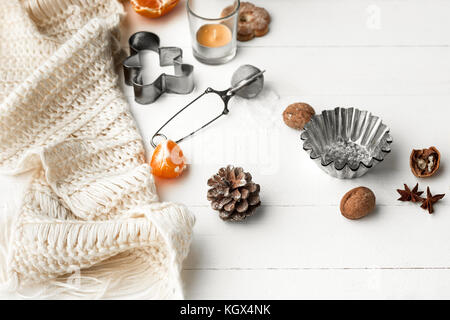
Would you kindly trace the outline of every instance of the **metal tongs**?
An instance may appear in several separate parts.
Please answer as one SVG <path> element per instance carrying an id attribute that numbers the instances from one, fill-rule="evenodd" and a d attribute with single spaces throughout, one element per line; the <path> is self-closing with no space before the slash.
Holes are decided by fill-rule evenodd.
<path id="1" fill-rule="evenodd" d="M 264 85 L 264 78 L 263 74 L 265 70 L 262 71 L 251 65 L 243 65 L 234 72 L 231 82 L 231 87 L 222 91 L 215 90 L 209 87 L 205 91 L 182 108 L 177 112 L 162 125 L 151 138 L 150 142 L 153 147 L 156 148 L 155 138 L 161 137 L 167 140 L 168 138 L 164 134 L 160 133 L 162 129 L 187 108 L 207 94 L 213 93 L 219 95 L 224 104 L 223 110 L 221 114 L 206 123 L 199 128 L 195 130 L 183 137 L 175 141 L 177 144 L 200 131 L 224 115 L 229 114 L 228 103 L 231 98 L 236 95 L 246 98 L 252 98 L 258 95 Z"/>

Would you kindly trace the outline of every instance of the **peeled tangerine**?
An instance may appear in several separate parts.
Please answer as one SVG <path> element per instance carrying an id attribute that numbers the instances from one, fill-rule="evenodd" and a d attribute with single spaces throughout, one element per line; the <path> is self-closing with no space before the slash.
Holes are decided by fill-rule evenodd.
<path id="1" fill-rule="evenodd" d="M 144 16 L 151 18 L 157 18 L 162 16 L 166 14 L 172 10 L 177 4 L 180 0 L 131 0 L 131 4 L 134 10 L 138 13 Z"/>
<path id="2" fill-rule="evenodd" d="M 153 153 L 150 165 L 151 166 L 153 175 L 164 178 L 175 178 L 181 175 L 186 167 L 186 160 L 181 149 L 174 141 L 170 140 L 166 140 L 158 144 Z"/>

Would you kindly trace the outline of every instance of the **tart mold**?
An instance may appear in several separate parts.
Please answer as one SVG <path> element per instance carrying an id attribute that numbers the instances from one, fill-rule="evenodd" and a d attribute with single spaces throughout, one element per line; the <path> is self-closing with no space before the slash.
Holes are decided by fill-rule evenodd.
<path id="1" fill-rule="evenodd" d="M 393 140 L 391 136 L 389 127 L 385 125 L 379 117 L 372 115 L 369 111 L 364 111 L 354 108 L 342 108 L 338 107 L 333 110 L 325 110 L 320 114 L 314 115 L 304 128 L 304 132 L 300 135 L 303 142 L 303 149 L 309 153 L 311 159 L 328 174 L 334 177 L 344 179 L 358 178 L 366 173 L 377 164 L 384 160 L 385 156 L 390 153 Z"/>

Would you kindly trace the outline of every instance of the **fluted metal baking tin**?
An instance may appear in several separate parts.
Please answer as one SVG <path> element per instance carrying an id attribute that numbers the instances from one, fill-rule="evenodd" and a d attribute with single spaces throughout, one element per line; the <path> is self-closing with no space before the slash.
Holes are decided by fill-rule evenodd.
<path id="1" fill-rule="evenodd" d="M 325 110 L 320 114 L 314 115 L 311 119 L 305 126 L 304 131 L 301 135 L 303 142 L 303 149 L 309 153 L 310 157 L 326 172 L 332 176 L 343 179 L 357 178 L 363 175 L 380 162 L 384 160 L 385 156 L 391 151 L 391 144 L 393 140 L 389 132 L 389 128 L 385 125 L 379 117 L 372 115 L 369 111 L 364 111 L 354 108 L 338 108 L 331 110 Z"/>

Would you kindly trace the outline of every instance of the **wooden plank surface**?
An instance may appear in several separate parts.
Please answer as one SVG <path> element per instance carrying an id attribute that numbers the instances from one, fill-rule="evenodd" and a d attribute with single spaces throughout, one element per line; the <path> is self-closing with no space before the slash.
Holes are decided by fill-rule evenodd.
<path id="1" fill-rule="evenodd" d="M 263 206 L 257 215 L 243 223 L 231 224 L 220 221 L 211 209 L 202 207 L 192 208 L 198 218 L 190 255 L 185 264 L 186 269 L 242 269 L 349 268 L 435 268 L 450 267 L 450 246 L 448 242 L 448 227 L 450 223 L 449 206 L 436 207 L 436 213 L 431 215 L 412 205 L 404 206 L 380 206 L 369 216 L 358 221 L 350 221 L 341 216 L 336 204 L 328 206 L 317 204 L 313 206 L 294 206 L 290 207 L 272 206 Z"/>
<path id="2" fill-rule="evenodd" d="M 182 274 L 185 280 L 185 288 L 186 296 L 192 299 L 213 299 L 219 297 L 223 299 L 342 299 L 450 299 L 450 271 L 445 269 L 432 270 L 428 269 L 395 269 L 383 270 L 375 269 L 347 270 L 325 269 L 295 270 L 274 269 L 272 270 L 184 270 Z"/>
<path id="3" fill-rule="evenodd" d="M 254 4 L 267 8 L 271 14 L 272 22 L 270 32 L 267 36 L 247 42 L 240 43 L 240 46 L 292 47 L 315 46 L 323 47 L 338 46 L 434 46 L 441 47 L 450 45 L 450 39 L 444 30 L 448 30 L 448 13 L 450 9 L 450 3 L 445 0 L 432 0 L 425 3 L 420 0 L 396 1 L 372 0 L 254 0 Z M 163 45 L 175 45 L 183 47 L 190 47 L 190 37 L 185 7 L 185 1 L 182 0 L 170 15 L 165 16 L 160 19 L 150 20 L 129 11 L 124 30 L 125 37 L 138 30 L 146 29 L 156 33 L 160 36 Z M 126 42 L 127 36 L 122 40 Z"/>
<path id="4" fill-rule="evenodd" d="M 450 114 L 450 87 L 449 38 L 442 30 L 448 29 L 450 23 L 446 17 L 450 3 L 445 1 L 327 1 L 284 1 L 256 1 L 271 11 L 273 20 L 270 33 L 262 38 L 239 44 L 238 57 L 224 66 L 208 66 L 198 63 L 191 55 L 189 33 L 184 8 L 178 8 L 173 16 L 150 22 L 130 14 L 127 35 L 142 29 L 158 33 L 164 44 L 184 47 L 184 60 L 195 65 L 196 90 L 189 96 L 165 95 L 155 105 L 143 106 L 133 103 L 131 88 L 124 88 L 146 143 L 165 119 L 208 86 L 220 89 L 227 87 L 231 74 L 239 65 L 250 63 L 266 70 L 266 87 L 260 98 L 253 101 L 233 100 L 229 116 L 182 145 L 191 165 L 183 178 L 176 181 L 156 180 L 161 199 L 186 203 L 197 216 L 194 239 L 183 273 L 187 298 L 447 298 L 449 286 L 450 248 L 447 227 L 450 223 L 450 198 L 443 199 L 432 216 L 414 205 L 397 202 L 396 189 L 406 183 L 413 185 L 419 180 L 410 173 L 408 160 L 411 149 L 435 145 L 445 154 L 450 154 L 450 129 L 446 123 Z M 383 163 L 362 178 L 354 180 L 338 180 L 325 175 L 302 150 L 298 132 L 285 127 L 280 115 L 288 103 L 305 100 L 319 111 L 340 106 L 352 106 L 371 111 L 389 125 L 394 139 L 393 150 Z M 255 217 L 239 224 L 221 222 L 206 200 L 206 179 L 220 167 L 229 163 L 244 166 L 262 186 L 261 196 L 264 204 Z M 338 205 L 343 193 L 357 185 L 367 185 L 376 192 L 378 207 L 374 214 L 360 221 L 348 221 L 339 214 Z M 439 175 L 421 182 L 422 188 L 429 184 L 435 192 L 450 192 L 450 172 L 443 166 Z M 192 128 L 198 117 L 193 111 L 167 131 L 171 137 L 179 137 Z M 154 75 L 170 70 L 154 66 Z"/>

